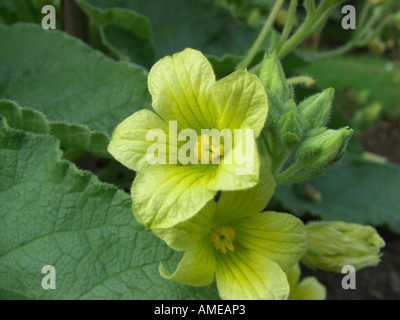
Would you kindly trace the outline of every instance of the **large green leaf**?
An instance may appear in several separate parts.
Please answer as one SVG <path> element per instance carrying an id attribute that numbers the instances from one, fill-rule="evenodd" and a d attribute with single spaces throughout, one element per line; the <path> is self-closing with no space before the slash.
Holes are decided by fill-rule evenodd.
<path id="1" fill-rule="evenodd" d="M 129 60 L 135 63 L 143 66 L 148 69 L 155 63 L 154 56 L 154 48 L 150 38 L 151 34 L 151 28 L 150 23 L 146 17 L 131 10 L 123 8 L 113 7 L 102 9 L 92 5 L 84 0 L 77 0 L 78 4 L 88 16 L 92 24 L 98 28 L 101 40 L 103 44 L 117 58 L 121 60 Z"/>
<path id="2" fill-rule="evenodd" d="M 15 102 L 4 100 L 0 100 L 0 115 L 6 119 L 11 127 L 34 133 L 50 134 L 56 137 L 60 142 L 60 146 L 65 149 L 72 149 L 84 151 L 102 157 L 110 157 L 109 153 L 106 151 L 109 143 L 109 137 L 103 133 L 91 131 L 85 126 L 69 124 L 60 122 L 48 122 L 43 114 L 35 110 L 19 107 Z"/>
<path id="3" fill-rule="evenodd" d="M 99 52 L 95 51 L 80 41 L 61 32 L 52 30 L 44 30 L 38 26 L 27 24 L 18 24 L 11 27 L 0 27 L 0 97 L 16 101 L 22 106 L 36 109 L 43 112 L 50 121 L 84 125 L 91 129 L 110 135 L 117 124 L 136 111 L 150 106 L 150 96 L 147 89 L 147 72 L 142 68 L 126 62 L 114 62 Z"/>
<path id="4" fill-rule="evenodd" d="M 145 68 L 150 69 L 155 62 L 154 57 L 154 49 L 149 39 L 137 36 L 129 31 L 113 25 L 106 24 L 100 27 L 100 35 L 103 42 L 114 55 L 121 60 L 128 60 L 145 67 Z"/>
<path id="5" fill-rule="evenodd" d="M 275 198 L 279 200 L 284 207 L 301 216 L 306 213 L 331 221 L 336 220 L 378 226 L 387 226 L 393 231 L 400 233 L 400 166 L 393 164 L 385 164 L 373 162 L 352 154 L 347 154 L 339 164 L 327 170 L 325 176 L 319 176 L 304 183 L 289 187 L 280 185 L 276 190 Z M 318 200 L 317 192 L 322 197 Z"/>
<path id="6" fill-rule="evenodd" d="M 152 30 L 151 39 L 154 46 L 156 60 L 189 47 L 201 50 L 205 53 L 219 56 L 229 53 L 236 53 L 244 48 L 251 41 L 256 31 L 235 19 L 227 9 L 216 4 L 210 0 L 150 0 L 146 1 L 140 0 L 78 0 L 79 4 L 94 22 L 98 24 L 111 24 L 130 31 L 134 34 L 146 38 L 147 34 L 143 31 L 145 23 L 135 28 L 134 26 L 126 28 L 116 21 L 125 19 L 128 13 L 122 9 L 131 10 L 133 22 L 144 16 L 148 18 Z M 112 48 L 126 51 L 126 56 L 135 49 L 131 43 L 124 44 L 121 40 L 127 35 L 115 33 L 105 34 L 106 44 L 114 44 Z"/>
<path id="7" fill-rule="evenodd" d="M 19 299 L 23 298 L 46 299 L 180 299 L 198 298 L 211 299 L 218 297 L 215 286 L 200 288 L 188 287 L 164 280 L 158 273 L 159 263 L 176 264 L 180 257 L 154 236 L 151 231 L 146 231 L 135 221 L 132 213 L 130 196 L 111 185 L 99 182 L 91 173 L 79 170 L 72 164 L 60 159 L 61 152 L 58 148 L 58 142 L 53 136 L 29 133 L 8 127 L 3 118 L 0 117 L 0 220 L 0 299 Z M 53 265 L 56 270 L 56 290 L 44 290 L 41 285 L 44 276 L 41 272 L 43 265 Z"/>

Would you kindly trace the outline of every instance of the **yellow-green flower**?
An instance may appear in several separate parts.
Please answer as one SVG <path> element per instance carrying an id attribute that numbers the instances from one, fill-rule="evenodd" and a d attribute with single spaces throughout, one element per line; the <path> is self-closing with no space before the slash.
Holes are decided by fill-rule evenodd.
<path id="1" fill-rule="evenodd" d="M 287 276 L 290 288 L 289 300 L 326 300 L 326 287 L 319 282 L 315 277 L 309 277 L 303 278 L 299 283 L 301 271 L 299 264 L 295 264 L 287 273 Z"/>
<path id="2" fill-rule="evenodd" d="M 342 272 L 342 268 L 347 265 L 351 265 L 357 270 L 369 266 L 376 266 L 380 261 L 380 249 L 385 246 L 385 242 L 373 227 L 350 223 L 340 222 L 315 222 L 307 224 L 309 247 L 307 253 L 303 256 L 302 261 L 307 266 L 333 272 Z"/>
<path id="3" fill-rule="evenodd" d="M 236 129 L 252 129 L 254 134 L 251 141 L 254 142 L 264 125 L 268 110 L 267 98 L 263 85 L 255 75 L 242 71 L 237 71 L 217 82 L 209 61 L 198 51 L 186 48 L 184 51 L 162 59 L 153 66 L 148 76 L 148 85 L 152 98 L 152 105 L 155 111 L 142 110 L 125 119 L 114 131 L 108 150 L 116 159 L 129 168 L 139 172 L 131 188 L 134 213 L 138 221 L 150 228 L 167 228 L 192 217 L 209 201 L 213 198 L 218 190 L 234 190 L 250 188 L 257 184 L 259 177 L 259 162 L 257 149 L 254 144 L 254 155 L 250 168 L 236 159 L 234 151 L 242 150 L 249 145 L 243 135 L 233 135 Z M 202 129 L 223 131 L 228 130 L 232 136 L 232 140 L 226 139 L 221 144 L 206 135 L 205 142 L 198 139 L 203 136 Z M 220 164 L 184 163 L 179 160 L 180 150 L 187 151 L 189 147 L 197 152 L 190 152 L 193 160 L 218 160 Z M 184 129 L 192 129 L 195 133 L 194 141 L 180 141 L 181 134 Z M 166 162 L 151 163 L 148 156 L 149 148 L 154 151 L 157 157 L 165 156 Z M 165 132 L 165 139 L 159 137 L 153 138 L 159 132 Z M 239 169 L 246 169 L 246 174 L 237 174 Z M 149 141 L 148 133 L 152 130 L 153 135 Z M 166 149 L 161 146 L 166 144 Z"/>
<path id="4" fill-rule="evenodd" d="M 175 250 L 185 252 L 175 272 L 171 274 L 161 264 L 160 269 L 161 275 L 170 280 L 193 286 L 203 286 L 208 285 L 216 279 L 219 292 L 222 299 L 287 299 L 289 294 L 289 286 L 285 272 L 300 260 L 307 247 L 307 240 L 306 229 L 300 220 L 289 214 L 268 211 L 260 213 L 265 207 L 274 190 L 275 185 L 272 175 L 262 167 L 261 172 L 260 183 L 256 186 L 247 190 L 222 192 L 220 200 L 216 203 L 212 200 L 194 217 L 168 229 L 154 229 L 153 232 Z"/>

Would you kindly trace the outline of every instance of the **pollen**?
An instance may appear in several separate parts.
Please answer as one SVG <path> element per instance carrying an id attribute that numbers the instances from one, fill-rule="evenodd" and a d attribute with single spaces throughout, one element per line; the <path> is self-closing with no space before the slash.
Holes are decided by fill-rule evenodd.
<path id="1" fill-rule="evenodd" d="M 218 160 L 224 156 L 224 145 L 219 143 L 215 137 L 211 137 L 206 134 L 198 136 L 195 147 L 194 152 L 196 157 L 200 163 L 219 163 Z"/>
<path id="2" fill-rule="evenodd" d="M 216 228 L 215 229 L 215 230 L 209 234 L 209 239 L 212 244 L 216 250 L 220 250 L 225 254 L 226 254 L 228 250 L 233 252 L 234 248 L 233 241 L 235 237 L 235 232 L 231 227 L 227 226 L 220 226 Z"/>

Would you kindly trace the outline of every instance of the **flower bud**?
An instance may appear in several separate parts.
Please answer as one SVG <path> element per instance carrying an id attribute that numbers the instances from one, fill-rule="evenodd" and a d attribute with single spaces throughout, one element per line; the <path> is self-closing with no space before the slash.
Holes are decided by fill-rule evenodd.
<path id="1" fill-rule="evenodd" d="M 281 118 L 278 123 L 278 130 L 281 140 L 283 144 L 288 146 L 292 146 L 296 144 L 300 141 L 302 134 L 302 128 L 301 130 L 300 120 L 298 116 L 294 111 L 290 111 Z"/>
<path id="2" fill-rule="evenodd" d="M 309 267 L 335 272 L 342 272 L 342 268 L 347 265 L 351 265 L 357 270 L 369 266 L 376 266 L 380 261 L 380 249 L 385 246 L 385 243 L 374 228 L 357 224 L 341 222 L 314 222 L 307 225 L 309 249 L 302 259 L 302 262 Z"/>
<path id="3" fill-rule="evenodd" d="M 352 135 L 353 130 L 346 127 L 337 130 L 322 128 L 311 130 L 305 137 L 295 155 L 296 161 L 302 163 L 307 170 L 313 172 L 319 172 L 324 168 L 337 162 L 344 155 L 347 144 Z"/>
<path id="4" fill-rule="evenodd" d="M 259 76 L 260 79 L 266 89 L 267 93 L 277 102 L 285 102 L 289 100 L 292 95 L 291 90 L 288 84 L 281 64 L 275 52 L 265 55 L 261 68 Z"/>
<path id="5" fill-rule="evenodd" d="M 309 128 L 316 128 L 325 125 L 328 119 L 331 108 L 332 102 L 334 95 L 334 89 L 330 88 L 318 94 L 312 96 L 307 99 L 300 104 L 298 108 L 301 116 Z"/>

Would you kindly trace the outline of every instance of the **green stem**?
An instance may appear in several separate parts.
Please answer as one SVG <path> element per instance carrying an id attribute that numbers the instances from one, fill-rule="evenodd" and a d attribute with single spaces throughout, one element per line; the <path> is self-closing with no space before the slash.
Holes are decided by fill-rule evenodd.
<path id="1" fill-rule="evenodd" d="M 363 46 L 370 42 L 372 39 L 374 37 L 379 34 L 384 26 L 394 18 L 394 15 L 389 15 L 376 27 L 375 31 L 368 36 L 367 36 L 362 40 L 361 40 L 356 44 L 359 46 Z"/>
<path id="2" fill-rule="evenodd" d="M 383 8 L 376 8 L 373 12 L 372 16 L 368 19 L 368 21 L 361 29 L 359 33 L 358 35 L 357 33 L 357 40 L 359 40 L 363 38 L 364 36 L 367 37 L 367 34 L 373 27 L 382 16 L 384 13 L 385 12 L 381 9 Z"/>
<path id="3" fill-rule="evenodd" d="M 284 0 L 277 0 L 265 24 L 253 45 L 245 58 L 237 65 L 236 70 L 242 70 L 246 69 L 249 64 L 250 64 L 254 57 L 257 53 L 269 30 L 275 20 L 279 10 L 283 4 Z"/>
<path id="4" fill-rule="evenodd" d="M 278 57 L 281 59 L 287 55 L 305 39 L 320 28 L 331 12 L 337 4 L 342 1 L 333 1 L 324 0 L 315 11 L 310 12 L 303 23 L 300 27 L 289 39 L 278 52 Z"/>
<path id="5" fill-rule="evenodd" d="M 366 1 L 362 9 L 360 16 L 360 18 L 358 22 L 358 27 L 355 31 L 354 33 L 354 37 L 356 37 L 356 36 L 362 28 L 364 24 L 367 17 L 367 15 L 371 7 L 371 5 L 369 1 Z"/>
<path id="6" fill-rule="evenodd" d="M 283 31 L 277 46 L 276 48 L 277 52 L 283 45 L 289 36 L 294 24 L 296 11 L 298 0 L 291 0 L 288 13 L 288 17 L 285 24 Z"/>
<path id="7" fill-rule="evenodd" d="M 371 6 L 367 2 L 363 9 L 359 22 L 359 27 L 357 31 L 349 42 L 342 46 L 333 50 L 328 51 L 324 52 L 320 52 L 315 54 L 315 58 L 320 59 L 329 58 L 346 53 L 356 47 L 364 46 L 366 44 L 376 35 L 378 34 L 385 24 L 391 20 L 392 16 L 386 17 L 371 35 L 365 36 L 364 40 L 360 40 L 372 27 L 375 22 L 381 17 L 382 11 L 376 11 L 371 19 L 369 19 L 368 23 L 364 26 L 366 20 L 366 16 Z"/>
<path id="8" fill-rule="evenodd" d="M 349 41 L 349 42 L 342 46 L 338 48 L 331 50 L 323 52 L 315 53 L 315 58 L 320 59 L 330 58 L 339 55 L 343 54 L 349 51 L 355 47 L 356 45 L 354 41 Z"/>
<path id="9" fill-rule="evenodd" d="M 273 159 L 271 167 L 271 172 L 273 172 L 274 176 L 278 176 L 280 171 L 287 161 L 291 155 L 292 153 L 292 149 L 283 147 L 281 151 L 276 158 L 271 158 Z"/>
<path id="10" fill-rule="evenodd" d="M 292 176 L 302 168 L 302 165 L 297 162 L 296 162 L 293 164 L 281 173 L 276 177 L 276 181 L 279 183 L 286 183 L 291 176 Z"/>
<path id="11" fill-rule="evenodd" d="M 303 171 L 290 176 L 286 178 L 284 179 L 286 180 L 279 179 L 275 180 L 278 182 L 276 183 L 285 184 L 289 184 L 301 182 L 310 179 L 312 176 L 313 175 L 306 171 Z"/>

